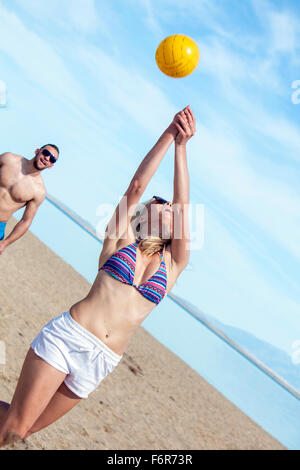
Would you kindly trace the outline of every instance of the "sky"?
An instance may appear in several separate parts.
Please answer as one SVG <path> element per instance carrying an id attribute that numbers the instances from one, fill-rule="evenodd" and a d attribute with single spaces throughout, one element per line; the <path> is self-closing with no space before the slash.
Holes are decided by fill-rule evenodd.
<path id="1" fill-rule="evenodd" d="M 100 221 L 100 204 L 117 204 L 140 162 L 172 120 L 175 113 L 190 103 L 196 118 L 198 130 L 187 146 L 192 206 L 203 206 L 203 246 L 192 251 L 189 266 L 176 283 L 174 292 L 224 323 L 243 329 L 291 354 L 293 342 L 300 339 L 299 305 L 300 237 L 300 187 L 299 182 L 300 141 L 299 126 L 300 104 L 295 104 L 293 82 L 300 79 L 300 6 L 294 1 L 245 0 L 241 2 L 209 0 L 115 0 L 111 2 L 95 0 L 0 0 L 0 78 L 7 86 L 7 106 L 0 109 L 1 152 L 10 151 L 31 158 L 35 149 L 49 142 L 57 144 L 61 150 L 61 157 L 55 168 L 44 173 L 47 190 L 96 227 Z M 173 79 L 162 74 L 155 63 L 155 51 L 161 40 L 172 34 L 185 34 L 195 40 L 200 49 L 200 63 L 195 72 L 184 79 Z M 155 194 L 172 199 L 173 151 L 172 146 L 146 191 L 143 200 Z"/>

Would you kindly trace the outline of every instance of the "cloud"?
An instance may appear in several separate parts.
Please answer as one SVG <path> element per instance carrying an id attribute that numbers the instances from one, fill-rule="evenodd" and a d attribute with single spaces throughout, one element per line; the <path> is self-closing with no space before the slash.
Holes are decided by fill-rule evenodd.
<path id="1" fill-rule="evenodd" d="M 66 7 L 67 15 L 67 19 L 69 19 L 74 27 L 79 30 L 88 33 L 97 31 L 100 25 L 100 19 L 98 16 L 94 0 L 74 0 L 71 2 L 68 1 Z M 101 29 L 107 29 L 102 22 Z M 61 0 L 60 1 L 60 9 L 61 7 Z"/>
<path id="2" fill-rule="evenodd" d="M 47 23 L 53 24 L 54 23 L 63 28 L 70 31 L 77 31 L 86 34 L 91 34 L 100 31 L 105 34 L 109 34 L 109 29 L 104 21 L 99 15 L 96 6 L 95 0 L 53 0 L 49 1 L 45 0 L 26 0 L 26 3 L 22 0 L 16 0 L 19 7 L 41 21 L 47 19 Z"/>
<path id="3" fill-rule="evenodd" d="M 291 53 L 289 54 L 294 54 L 296 47 L 297 24 L 294 17 L 290 14 L 285 12 L 286 13 L 270 12 L 270 24 L 272 39 L 271 38 L 273 52 L 277 51 Z"/>
<path id="4" fill-rule="evenodd" d="M 199 45 L 201 53 L 201 64 L 198 73 L 210 73 L 214 79 L 219 81 L 224 88 L 238 88 L 243 90 L 243 96 L 247 96 L 244 91 L 253 89 L 260 90 L 266 90 L 268 94 L 273 93 L 280 95 L 284 95 L 286 91 L 282 78 L 277 69 L 277 63 L 270 56 L 263 54 L 257 54 L 257 51 L 236 50 L 229 44 L 219 41 L 217 37 L 205 39 L 199 37 L 197 41 Z"/>
<path id="5" fill-rule="evenodd" d="M 296 12 L 291 9 L 291 3 L 288 8 L 279 8 L 270 2 L 265 0 L 252 0 L 252 5 L 257 17 L 263 26 L 267 43 L 265 47 L 269 49 L 273 54 L 279 52 L 294 55 L 297 49 L 299 49 L 299 37 L 300 31 L 299 22 L 297 19 Z"/>
<path id="6" fill-rule="evenodd" d="M 263 174 L 254 163 L 253 158 L 243 141 L 236 136 L 234 130 L 230 131 L 230 127 L 227 122 L 225 128 L 215 113 L 214 117 L 215 127 L 208 127 L 203 124 L 198 124 L 197 134 L 194 138 L 192 155 L 193 171 L 197 173 L 200 180 L 213 190 L 216 198 L 227 203 L 232 211 L 238 210 L 248 224 L 253 222 L 257 229 L 262 229 L 267 237 L 280 245 L 283 250 L 300 260 L 300 217 L 299 213 L 300 201 L 299 193 L 297 194 L 290 185 L 281 181 L 280 174 Z M 196 155 L 196 148 L 201 149 L 201 161 Z M 259 151 L 255 158 L 255 162 L 259 162 Z"/>
<path id="7" fill-rule="evenodd" d="M 73 101 L 75 97 L 83 99 L 83 92 L 80 86 L 69 71 L 61 57 L 54 51 L 48 43 L 35 33 L 27 28 L 15 14 L 0 6 L 0 14 L 2 22 L 0 30 L 0 50 L 6 54 L 13 60 L 32 81 L 41 85 L 52 94 L 65 99 Z M 15 41 L 9 40 L 12 30 L 14 34 Z"/>
<path id="8" fill-rule="evenodd" d="M 199 38 L 198 42 L 201 50 L 201 63 L 197 73 L 202 74 L 208 74 L 216 85 L 215 87 L 218 91 L 219 99 L 227 102 L 231 109 L 237 109 L 245 127 L 253 130 L 277 143 L 282 150 L 282 157 L 299 161 L 300 157 L 300 138 L 298 126 L 284 114 L 284 109 L 288 110 L 287 106 L 282 106 L 282 100 L 286 99 L 286 105 L 290 104 L 291 97 L 290 84 L 283 79 L 282 69 L 278 63 L 277 56 L 270 54 L 267 44 L 254 54 L 250 51 L 237 51 L 227 43 L 221 42 L 216 38 Z M 292 68 L 292 57 L 289 64 Z M 289 66 L 285 65 L 285 70 Z M 272 49 L 275 50 L 275 44 Z"/>
<path id="9" fill-rule="evenodd" d="M 2 20 L 2 24 L 0 30 L 0 50 L 13 60 L 21 71 L 23 77 L 26 77 L 41 88 L 63 106 L 69 107 L 83 122 L 88 123 L 91 128 L 97 129 L 106 119 L 89 105 L 87 98 L 87 88 L 81 83 L 76 74 L 73 74 L 60 52 L 59 44 L 55 44 L 48 40 L 46 35 L 45 39 L 27 27 L 16 14 L 12 12 L 0 5 L 0 16 Z M 73 44 L 64 42 L 63 46 L 71 51 Z M 8 40 L 11 36 L 13 30 L 13 40 Z"/>
<path id="10" fill-rule="evenodd" d="M 162 38 L 163 36 L 163 31 L 155 14 L 151 3 L 150 0 L 141 0 L 141 3 L 144 8 L 146 12 L 146 15 L 144 19 L 146 25 L 156 38 Z"/>
<path id="11" fill-rule="evenodd" d="M 165 0 L 162 2 L 163 8 L 156 9 L 156 13 L 161 19 L 166 15 L 166 11 L 173 12 L 173 25 L 177 23 L 175 21 L 179 19 L 186 22 L 187 25 L 197 24 L 197 30 L 199 30 L 200 24 L 204 34 L 217 35 L 223 38 L 229 38 L 234 36 L 234 32 L 226 26 L 230 18 L 230 14 L 222 7 L 222 2 L 218 2 L 210 0 L 203 0 L 199 1 L 189 0 L 181 1 L 183 0 Z"/>
<path id="12" fill-rule="evenodd" d="M 78 57 L 93 77 L 101 93 L 111 100 L 115 107 L 121 109 L 123 113 L 133 119 L 138 127 L 142 128 L 152 135 L 158 135 L 165 126 L 168 126 L 177 110 L 162 91 L 149 80 L 143 77 L 134 63 L 130 63 L 126 68 L 113 59 L 99 48 L 91 46 L 78 49 Z"/>

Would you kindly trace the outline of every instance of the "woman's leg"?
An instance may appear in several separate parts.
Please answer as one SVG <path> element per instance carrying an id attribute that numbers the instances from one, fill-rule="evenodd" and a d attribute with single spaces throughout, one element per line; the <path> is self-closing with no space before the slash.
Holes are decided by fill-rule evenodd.
<path id="1" fill-rule="evenodd" d="M 35 351 L 30 348 L 25 359 L 17 386 L 11 403 L 0 425 L 0 446 L 25 438 L 31 428 L 46 408 L 52 398 L 61 385 L 67 375 L 47 363 L 33 352 Z"/>
<path id="2" fill-rule="evenodd" d="M 62 383 L 43 412 L 28 432 L 25 437 L 28 437 L 46 427 L 56 421 L 63 416 L 69 411 L 77 404 L 82 400 L 76 395 L 63 383 Z"/>

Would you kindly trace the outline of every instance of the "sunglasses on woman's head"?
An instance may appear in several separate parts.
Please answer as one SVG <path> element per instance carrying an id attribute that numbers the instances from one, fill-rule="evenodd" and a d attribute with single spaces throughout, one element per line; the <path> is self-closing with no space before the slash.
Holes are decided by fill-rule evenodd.
<path id="1" fill-rule="evenodd" d="M 155 201 L 161 204 L 165 204 L 170 202 L 158 196 L 154 196 L 152 197 L 156 200 Z"/>
<path id="2" fill-rule="evenodd" d="M 44 150 L 43 148 L 42 153 L 45 157 L 50 157 L 50 161 L 52 164 L 56 163 L 57 159 L 49 150 L 45 149 Z"/>

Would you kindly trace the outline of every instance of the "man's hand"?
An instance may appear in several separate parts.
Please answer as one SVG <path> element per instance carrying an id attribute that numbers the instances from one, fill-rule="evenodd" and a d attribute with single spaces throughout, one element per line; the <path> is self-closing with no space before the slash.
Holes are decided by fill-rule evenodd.
<path id="1" fill-rule="evenodd" d="M 4 241 L 0 241 L 0 255 L 2 254 L 7 246 L 6 242 L 3 240 Z"/>

